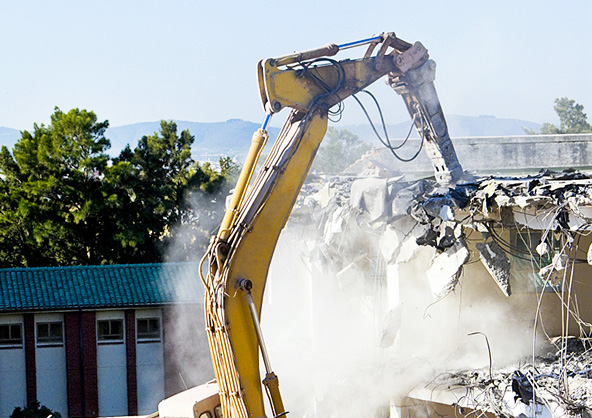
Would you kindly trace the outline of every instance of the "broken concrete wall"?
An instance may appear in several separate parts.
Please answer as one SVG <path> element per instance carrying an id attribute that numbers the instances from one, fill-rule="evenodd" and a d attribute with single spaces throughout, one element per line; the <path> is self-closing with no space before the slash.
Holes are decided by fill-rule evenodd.
<path id="1" fill-rule="evenodd" d="M 480 233 L 470 229 L 466 241 L 462 229 L 452 222 L 448 224 L 440 217 L 448 216 L 441 206 L 430 206 L 439 219 L 430 221 L 440 227 L 437 235 L 429 239 L 424 235 L 432 229 L 405 212 L 419 199 L 425 199 L 424 195 L 430 186 L 423 183 L 406 183 L 396 179 L 366 179 L 352 182 L 351 190 L 345 183 L 335 183 L 334 189 L 339 189 L 338 200 L 317 200 L 313 216 L 318 222 L 307 242 L 308 253 L 321 264 L 325 276 L 332 275 L 339 286 L 352 287 L 361 276 L 360 300 L 372 297 L 367 290 L 376 285 L 375 278 L 382 274 L 384 278 L 382 286 L 388 300 L 384 312 L 379 313 L 383 328 L 382 344 L 388 341 L 406 351 L 432 352 L 431 343 L 440 339 L 450 346 L 440 351 L 450 357 L 459 339 L 483 348 L 482 342 L 466 337 L 467 333 L 477 331 L 494 334 L 501 324 L 507 324 L 514 332 L 509 332 L 504 326 L 504 333 L 491 344 L 502 351 L 511 341 L 513 352 L 519 357 L 532 347 L 532 331 L 537 304 L 536 294 L 520 295 L 508 299 L 482 262 L 476 246 L 484 241 Z M 291 219 L 288 229 L 301 229 L 302 209 L 296 208 L 298 222 Z M 399 330 L 392 329 L 393 316 L 400 317 Z M 431 239 L 435 245 L 418 245 L 418 241 L 425 242 Z M 480 361 L 488 361 L 487 356 L 480 352 Z M 307 196 L 309 209 L 314 198 Z M 380 271 L 375 270 L 380 263 L 385 263 Z M 456 205 L 451 201 L 445 207 Z"/>
<path id="2" fill-rule="evenodd" d="M 592 302 L 592 266 L 581 260 L 585 257 L 585 253 L 592 244 L 592 235 L 577 235 L 577 249 L 572 252 L 571 257 L 577 256 L 580 261 L 573 264 L 566 270 L 558 272 L 563 282 L 557 290 L 563 294 L 550 291 L 544 293 L 541 302 L 541 319 L 548 334 L 552 337 L 561 335 L 563 325 L 567 325 L 565 332 L 569 335 L 588 339 L 592 334 Z"/>
<path id="3" fill-rule="evenodd" d="M 481 178 L 448 190 L 435 189 L 430 181 L 406 182 L 400 177 L 385 179 L 331 179 L 322 184 L 306 186 L 309 193 L 301 196 L 286 229 L 286 236 L 292 236 L 287 256 L 301 259 L 306 268 L 304 288 L 311 298 L 306 319 L 312 329 L 311 338 L 319 335 L 329 348 L 318 367 L 326 371 L 332 363 L 337 366 L 337 372 L 322 374 L 317 383 L 329 392 L 335 388 L 335 379 L 341 379 L 344 391 L 355 393 L 351 376 L 342 367 L 349 360 L 330 352 L 336 347 L 352 348 L 356 361 L 348 366 L 361 366 L 371 353 L 393 368 L 387 379 L 398 378 L 394 392 L 403 393 L 412 380 L 397 377 L 407 376 L 405 371 L 412 367 L 414 378 L 421 379 L 442 370 L 487 366 L 490 361 L 498 367 L 548 347 L 546 337 L 560 335 L 567 328 L 570 335 L 584 336 L 589 334 L 592 320 L 592 305 L 586 302 L 592 295 L 592 267 L 585 262 L 587 250 L 592 240 L 585 228 L 589 225 L 591 178 L 573 174 L 543 175 L 525 179 Z M 555 284 L 542 293 L 540 266 L 535 268 L 529 260 L 537 251 L 559 261 L 550 273 L 561 276 L 565 292 Z M 270 277 L 271 296 L 276 295 L 274 280 L 289 280 L 285 260 L 275 258 Z M 556 243 L 570 242 L 570 247 L 545 249 L 541 242 L 542 236 L 554 237 Z M 579 262 L 572 264 L 561 255 L 567 250 L 570 259 L 577 253 Z M 528 274 L 519 275 L 516 269 L 520 259 Z M 532 253 L 516 252 L 520 242 Z M 280 334 L 285 338 L 287 317 Z M 561 312 L 568 305 L 572 313 Z M 362 341 L 366 350 L 356 348 Z"/>
<path id="4" fill-rule="evenodd" d="M 496 302 L 507 306 L 532 327 L 538 309 L 542 309 L 538 323 L 550 336 L 561 333 L 561 306 L 566 302 L 556 295 L 560 288 L 549 286 L 544 293 L 527 283 L 529 279 L 516 274 L 511 266 L 531 255 L 511 254 L 511 249 L 502 249 L 495 240 L 516 246 L 516 230 L 523 241 L 533 230 L 534 235 L 566 228 L 577 237 L 579 252 L 587 250 L 590 239 L 585 233 L 578 233 L 578 228 L 588 225 L 591 212 L 587 206 L 591 200 L 586 188 L 592 183 L 586 176 L 575 173 L 548 175 L 544 173 L 531 178 L 504 179 L 488 178 L 438 194 L 425 181 L 408 183 L 400 177 L 388 179 L 366 179 L 352 182 L 351 190 L 343 183 L 339 185 L 341 200 L 332 214 L 317 217 L 323 220 L 323 245 L 321 251 L 332 265 L 326 268 L 343 269 L 356 258 L 369 259 L 369 254 L 377 248 L 387 268 L 387 280 L 406 263 L 410 263 L 421 252 L 431 254 L 429 260 L 423 260 L 412 274 L 416 281 L 429 283 L 429 289 L 421 289 L 435 302 L 460 285 L 469 305 L 493 297 Z M 586 278 L 592 276 L 592 269 L 587 263 L 577 262 L 573 271 L 573 280 L 570 284 L 574 297 L 571 301 L 572 318 L 567 324 L 571 333 L 581 335 L 591 331 L 583 325 L 592 321 L 592 307 L 588 304 L 575 305 L 574 300 L 592 297 L 592 287 Z M 567 280 L 572 276 L 571 268 L 562 270 L 551 268 L 558 284 L 565 273 Z M 391 294 L 403 294 L 390 283 L 389 300 L 396 300 Z M 358 259 L 357 268 L 361 272 L 364 268 Z M 564 208 L 565 215 L 558 214 L 558 207 Z M 465 274 L 468 268 L 471 272 L 470 278 Z M 565 252 L 561 257 L 565 261 L 567 256 Z M 531 275 L 541 274 L 532 270 Z"/>
<path id="5" fill-rule="evenodd" d="M 406 262 L 389 265 L 387 269 L 387 281 L 392 310 L 400 306 L 402 320 L 395 345 L 405 353 L 411 353 L 417 358 L 423 357 L 431 362 L 436 360 L 450 368 L 463 367 L 483 367 L 489 362 L 487 346 L 482 339 L 468 334 L 474 332 L 481 332 L 488 336 L 495 364 L 507 364 L 518 360 L 532 351 L 534 321 L 537 304 L 537 294 L 514 294 L 509 298 L 503 294 L 484 266 L 480 262 L 473 242 L 468 246 L 472 258 L 463 267 L 455 290 L 440 298 L 435 298 L 426 271 L 431 264 L 436 251 L 430 247 L 420 247 L 413 258 Z M 543 343 L 544 339 L 540 337 L 539 344 Z"/>

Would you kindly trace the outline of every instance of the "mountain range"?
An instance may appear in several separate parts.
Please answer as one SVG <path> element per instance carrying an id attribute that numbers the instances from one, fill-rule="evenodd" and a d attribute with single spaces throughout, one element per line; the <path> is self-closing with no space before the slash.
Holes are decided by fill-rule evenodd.
<path id="1" fill-rule="evenodd" d="M 193 158 L 199 161 L 217 161 L 220 155 L 228 155 L 241 161 L 248 150 L 253 132 L 261 126 L 257 123 L 236 119 L 230 119 L 224 122 L 203 123 L 199 122 L 177 121 L 178 131 L 189 129 L 190 133 L 196 137 L 193 147 Z M 503 136 L 524 135 L 524 128 L 535 130 L 540 129 L 540 124 L 516 119 L 502 119 L 491 116 L 471 116 L 449 115 L 447 120 L 451 137 L 496 136 Z M 152 134 L 159 131 L 160 121 L 138 123 L 109 128 L 104 135 L 111 140 L 111 148 L 108 153 L 115 157 L 128 143 L 133 148 L 142 136 Z M 348 130 L 359 136 L 360 139 L 378 147 L 379 143 L 370 125 L 366 124 L 358 125 L 334 125 L 335 128 Z M 10 150 L 20 137 L 20 131 L 11 128 L 0 127 L 0 145 L 6 145 Z M 406 137 L 411 126 L 411 121 L 386 126 L 389 137 L 395 139 Z M 273 140 L 279 133 L 280 129 L 272 126 L 268 131 Z M 383 128 L 376 126 L 382 136 Z M 417 136 L 414 131 L 413 136 Z"/>

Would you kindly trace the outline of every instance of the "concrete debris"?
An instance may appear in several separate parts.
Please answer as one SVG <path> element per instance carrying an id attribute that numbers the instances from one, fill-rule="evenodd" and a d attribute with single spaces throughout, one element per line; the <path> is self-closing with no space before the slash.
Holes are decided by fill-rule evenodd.
<path id="1" fill-rule="evenodd" d="M 510 262 L 506 254 L 500 246 L 495 241 L 487 241 L 489 242 L 477 243 L 474 245 L 479 252 L 481 261 L 505 295 L 509 297 L 511 295 L 510 276 Z"/>
<path id="2" fill-rule="evenodd" d="M 385 325 L 380 337 L 379 342 L 379 346 L 384 349 L 393 345 L 397 336 L 401 323 L 401 308 L 402 307 L 398 306 L 390 310 L 385 321 Z"/>
<path id="3" fill-rule="evenodd" d="M 570 352 L 567 357 L 560 354 L 536 358 L 534 365 L 516 366 L 492 371 L 485 369 L 460 371 L 441 374 L 424 388 L 411 390 L 410 397 L 414 399 L 424 399 L 428 389 L 430 399 L 437 402 L 451 396 L 459 400 L 452 405 L 458 408 L 473 410 L 475 416 L 486 415 L 521 418 L 532 417 L 542 418 L 561 417 L 589 417 L 592 406 L 592 356 L 589 350 L 582 350 L 577 353 Z"/>
<path id="4" fill-rule="evenodd" d="M 384 161 L 380 157 L 381 150 L 377 149 L 369 151 L 357 161 L 345 170 L 346 174 L 362 177 L 381 177 L 385 178 L 392 177 L 402 174 L 400 170 L 394 169 L 392 164 L 388 160 Z"/>
<path id="5" fill-rule="evenodd" d="M 449 291 L 459 270 L 458 260 L 470 261 L 470 256 L 465 260 L 464 230 L 486 232 L 490 238 L 486 242 L 476 243 L 479 259 L 505 295 L 511 295 L 509 254 L 514 245 L 500 235 L 499 229 L 538 231 L 546 238 L 550 232 L 562 232 L 564 240 L 573 240 L 573 233 L 592 223 L 592 177 L 578 172 L 557 173 L 545 171 L 537 175 L 520 178 L 506 178 L 486 177 L 474 179 L 443 191 L 432 181 L 426 179 L 406 182 L 403 175 L 389 178 L 319 177 L 303 189 L 290 222 L 313 221 L 317 226 L 322 244 L 319 249 L 326 259 L 336 263 L 336 268 L 341 269 L 368 247 L 368 234 L 377 235 L 377 246 L 386 263 L 407 263 L 416 256 L 418 247 L 427 246 L 435 248 L 438 255 L 428 280 L 435 296 Z M 544 280 L 557 284 L 561 279 L 561 269 L 555 263 L 542 265 L 536 273 Z M 554 258 L 556 250 L 544 239 L 538 238 L 530 257 Z M 447 272 L 436 281 L 434 273 L 438 268 Z M 445 268 L 443 260 L 451 264 Z"/>
<path id="6" fill-rule="evenodd" d="M 390 209 L 388 199 L 389 196 L 387 179 L 373 178 L 359 179 L 352 184 L 351 191 L 350 203 L 353 208 L 366 216 L 368 224 L 371 225 L 377 222 L 386 220 L 390 215 Z"/>
<path id="7" fill-rule="evenodd" d="M 440 211 L 439 216 L 443 221 L 450 221 L 454 220 L 454 213 L 453 209 L 449 206 L 447 205 L 443 205 Z"/>
<path id="8" fill-rule="evenodd" d="M 539 274 L 542 280 L 550 286 L 555 287 L 560 285 L 564 275 L 564 271 L 567 267 L 568 263 L 568 255 L 563 253 L 558 253 L 560 254 L 555 254 L 552 261 L 549 265 L 544 267 L 539 270 Z"/>
<path id="9" fill-rule="evenodd" d="M 354 210 L 357 210 L 360 217 L 371 226 L 386 222 L 389 223 L 399 217 L 407 215 L 409 207 L 425 192 L 424 182 L 420 181 L 409 184 L 402 181 L 403 176 L 399 176 L 386 179 L 376 178 L 365 178 L 354 181 L 351 186 L 351 191 L 350 204 Z"/>
<path id="10" fill-rule="evenodd" d="M 592 177 L 578 172 L 555 173 L 546 171 L 537 175 L 520 178 L 481 177 L 443 190 L 432 180 L 407 181 L 401 176 L 386 178 L 364 178 L 344 177 L 318 178 L 304 189 L 289 221 L 292 226 L 297 222 L 308 252 L 303 256 L 321 262 L 323 274 L 370 302 L 379 289 L 387 289 L 388 308 L 381 311 L 377 345 L 383 348 L 408 344 L 404 335 L 415 335 L 405 321 L 422 310 L 410 306 L 419 300 L 431 309 L 458 303 L 459 315 L 463 309 L 476 314 L 464 321 L 470 324 L 484 317 L 518 328 L 508 339 L 521 335 L 561 335 L 562 342 L 577 328 L 582 336 L 592 334 L 592 312 L 587 303 L 589 270 L 576 270 L 592 266 L 592 246 L 589 235 L 592 224 Z M 455 400 L 447 404 L 479 411 L 474 416 L 530 417 L 589 416 L 592 403 L 592 351 L 574 354 L 564 345 L 555 359 L 538 358 L 536 365 L 524 365 L 505 370 L 445 373 L 426 386 L 425 401 L 438 402 L 435 395 L 441 391 L 458 389 Z M 529 315 L 533 299 L 538 322 L 553 315 L 548 328 L 539 323 L 533 331 Z M 508 309 L 497 313 L 487 310 L 505 299 L 497 288 L 508 298 Z M 551 297 L 559 297 L 551 311 L 541 312 Z M 579 287 L 582 296 L 571 298 L 571 287 Z M 371 302 L 367 311 L 383 309 L 380 304 Z M 410 391 L 409 398 L 422 399 L 421 393 Z M 536 351 L 534 343 L 527 342 L 528 350 Z M 494 337 L 498 346 L 505 336 Z M 516 341 L 507 341 L 509 351 Z M 560 332 L 547 333 L 552 326 Z M 415 296 L 409 300 L 406 291 Z"/>
<path id="11" fill-rule="evenodd" d="M 393 264 L 403 264 L 408 263 L 416 258 L 419 253 L 424 249 L 426 249 L 426 246 L 418 245 L 415 240 L 411 239 L 405 239 L 400 247 L 400 251 Z M 417 228 L 413 231 L 417 230 L 421 231 L 421 228 Z"/>
<path id="12" fill-rule="evenodd" d="M 550 254 L 550 247 L 547 243 L 543 241 L 536 247 L 536 251 L 540 256 L 544 256 Z"/>
<path id="13" fill-rule="evenodd" d="M 418 227 L 411 217 L 403 217 L 386 226 L 379 240 L 379 249 L 382 256 L 387 264 L 395 263 L 396 259 L 400 252 L 402 244 Z"/>
<path id="14" fill-rule="evenodd" d="M 443 252 L 437 255 L 432 259 L 432 263 L 426 273 L 434 299 L 440 299 L 455 289 L 459 279 L 462 266 L 469 260 L 469 251 L 463 238 L 456 241 Z"/>

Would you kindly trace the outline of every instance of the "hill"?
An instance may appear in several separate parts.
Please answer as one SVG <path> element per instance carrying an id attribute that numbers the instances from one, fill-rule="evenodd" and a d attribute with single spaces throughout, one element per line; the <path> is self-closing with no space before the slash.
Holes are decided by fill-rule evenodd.
<path id="1" fill-rule="evenodd" d="M 10 128 L 0 126 L 0 146 L 4 145 L 11 149 L 20 137 L 20 131 Z"/>
<path id="2" fill-rule="evenodd" d="M 240 159 L 246 152 L 250 146 L 252 134 L 261 126 L 257 123 L 236 119 L 230 119 L 224 122 L 204 123 L 175 120 L 178 127 L 178 132 L 188 129 L 195 138 L 193 149 L 194 158 L 199 161 L 217 161 L 220 155 L 226 155 Z M 133 147 L 143 135 L 149 135 L 160 130 L 160 121 L 140 123 L 109 128 L 106 133 L 106 137 L 110 139 L 112 145 L 110 155 L 117 155 L 128 143 Z M 279 128 L 269 128 L 270 137 L 276 137 L 279 133 Z"/>
<path id="3" fill-rule="evenodd" d="M 468 137 L 497 136 L 504 136 L 525 135 L 523 127 L 537 131 L 539 130 L 540 124 L 532 122 L 515 119 L 502 119 L 487 115 L 475 116 L 448 115 L 446 118 L 451 138 Z M 378 141 L 369 124 L 359 125 L 337 126 L 337 128 L 349 130 L 357 135 L 365 141 L 374 144 L 378 144 Z M 397 124 L 387 125 L 387 131 L 390 138 L 395 139 L 405 138 L 407 135 L 411 126 L 411 120 Z M 379 133 L 383 135 L 382 126 L 375 125 Z M 414 129 L 410 137 L 419 137 Z"/>
<path id="4" fill-rule="evenodd" d="M 254 131 L 261 126 L 257 123 L 236 119 L 230 119 L 224 122 L 207 123 L 183 121 L 176 120 L 179 130 L 188 129 L 195 138 L 193 149 L 193 157 L 198 161 L 217 161 L 220 155 L 227 155 L 242 161 L 250 145 L 251 137 Z M 447 120 L 451 137 L 494 136 L 524 135 L 523 127 L 535 130 L 539 130 L 540 124 L 516 119 L 500 119 L 493 116 L 470 116 L 448 115 Z M 143 135 L 148 135 L 159 131 L 160 121 L 153 121 L 108 128 L 105 136 L 110 139 L 112 145 L 109 153 L 115 157 L 128 144 L 134 147 Z M 360 139 L 378 147 L 379 143 L 370 126 L 365 125 L 334 125 L 339 129 L 346 129 L 358 135 Z M 10 150 L 20 137 L 20 132 L 15 129 L 0 127 L 0 145 L 7 145 Z M 397 124 L 388 125 L 389 136 L 394 139 L 404 138 L 407 134 L 411 125 L 411 120 Z M 280 128 L 270 127 L 269 132 L 272 140 L 279 134 Z M 382 127 L 376 127 L 382 134 Z M 414 130 L 412 136 L 417 136 Z"/>
<path id="5" fill-rule="evenodd" d="M 230 119 L 225 122 L 207 123 L 180 121 L 175 121 L 180 131 L 187 129 L 195 136 L 194 151 L 194 158 L 199 161 L 217 161 L 220 155 L 228 155 L 242 161 L 250 145 L 252 133 L 259 128 L 258 124 L 238 119 Z M 540 124 L 516 119 L 502 119 L 491 116 L 482 116 L 474 117 L 470 116 L 450 115 L 447 120 L 451 137 L 496 136 L 524 135 L 523 127 L 535 130 L 539 130 Z M 111 154 L 116 155 L 128 144 L 135 144 L 141 136 L 151 134 L 159 130 L 160 122 L 147 122 L 117 127 L 109 128 L 106 135 L 112 142 Z M 334 125 L 339 129 L 346 129 L 358 135 L 360 139 L 376 146 L 380 146 L 369 124 L 362 125 Z M 411 121 L 388 125 L 387 129 L 391 138 L 404 138 L 407 134 L 411 125 Z M 279 128 L 271 127 L 269 131 L 272 140 L 279 134 Z M 414 130 L 412 136 L 417 136 Z M 381 133 L 382 128 L 377 127 Z"/>

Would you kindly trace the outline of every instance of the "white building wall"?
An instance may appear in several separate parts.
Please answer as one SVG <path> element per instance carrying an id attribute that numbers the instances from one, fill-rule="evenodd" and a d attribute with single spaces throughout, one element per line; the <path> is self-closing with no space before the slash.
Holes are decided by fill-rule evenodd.
<path id="1" fill-rule="evenodd" d="M 37 399 L 41 404 L 46 406 L 53 411 L 59 412 L 63 418 L 68 418 L 67 393 L 67 385 L 65 343 L 45 345 L 37 343 L 37 322 L 62 322 L 62 330 L 64 325 L 63 314 L 37 314 L 35 317 L 36 348 L 37 392 Z"/>
<path id="2" fill-rule="evenodd" d="M 162 334 L 162 315 L 160 309 L 142 309 L 136 311 L 136 320 L 139 318 L 160 318 L 161 328 L 161 335 L 159 341 L 138 342 L 136 337 L 137 390 L 138 402 L 138 414 L 142 415 L 154 413 L 158 410 L 158 403 L 165 397 L 164 392 L 164 364 Z"/>
<path id="3" fill-rule="evenodd" d="M 4 324 L 9 323 L 20 323 L 23 340 L 23 345 L 19 347 L 0 349 L 0 418 L 6 418 L 11 415 L 15 407 L 26 407 L 26 371 L 24 341 L 24 324 L 22 315 L 4 315 L 0 317 L 0 323 Z"/>
<path id="4" fill-rule="evenodd" d="M 97 340 L 97 365 L 99 415 L 104 417 L 109 416 L 124 416 L 128 414 L 127 397 L 127 381 L 126 358 L 125 333 L 125 328 L 123 334 L 124 338 L 121 343 L 113 343 L 103 344 Z M 106 312 L 97 312 L 96 317 L 97 322 L 101 320 L 112 319 L 122 319 L 125 327 L 124 311 L 108 311 Z"/>

